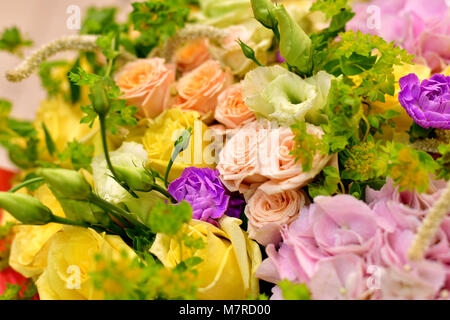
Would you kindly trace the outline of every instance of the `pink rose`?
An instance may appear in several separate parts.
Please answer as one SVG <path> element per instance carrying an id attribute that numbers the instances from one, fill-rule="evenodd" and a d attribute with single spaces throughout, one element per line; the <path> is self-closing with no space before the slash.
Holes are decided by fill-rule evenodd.
<path id="1" fill-rule="evenodd" d="M 170 103 L 170 89 L 171 85 L 175 80 L 175 66 L 164 64 L 164 59 L 158 58 L 141 59 L 126 65 L 116 76 L 115 80 L 122 93 L 121 99 L 127 100 L 127 104 L 137 106 L 139 110 L 138 113 L 140 117 L 154 118 L 168 108 Z"/>
<path id="2" fill-rule="evenodd" d="M 202 115 L 204 120 L 208 122 L 212 120 L 214 116 L 214 112 L 217 105 L 217 101 L 219 94 L 231 84 L 232 77 L 228 70 L 224 71 L 219 63 L 213 60 L 209 60 L 182 77 L 178 82 L 176 86 L 178 93 L 176 104 L 174 107 L 179 107 L 186 111 L 197 111 Z"/>
<path id="3" fill-rule="evenodd" d="M 183 46 L 178 49 L 175 54 L 175 61 L 177 68 L 183 72 L 188 72 L 194 69 L 211 58 L 209 50 L 209 39 L 199 39 L 195 40 L 189 41 Z"/>
<path id="4" fill-rule="evenodd" d="M 279 233 L 278 231 L 279 226 L 292 222 L 298 215 L 301 208 L 305 205 L 307 197 L 302 192 L 294 190 L 285 191 L 280 193 L 269 195 L 265 194 L 262 190 L 258 189 L 250 198 L 245 209 L 245 214 L 248 219 L 248 229 L 249 237 L 258 241 L 260 244 L 265 245 L 273 238 L 271 233 Z"/>
<path id="5" fill-rule="evenodd" d="M 252 121 L 256 120 L 255 114 L 248 107 L 245 103 L 242 96 L 242 89 L 240 84 L 235 84 L 224 91 L 219 95 L 218 99 L 218 103 L 215 112 L 215 119 L 219 122 L 223 124 L 230 129 L 234 129 L 239 126 L 246 124 Z"/>

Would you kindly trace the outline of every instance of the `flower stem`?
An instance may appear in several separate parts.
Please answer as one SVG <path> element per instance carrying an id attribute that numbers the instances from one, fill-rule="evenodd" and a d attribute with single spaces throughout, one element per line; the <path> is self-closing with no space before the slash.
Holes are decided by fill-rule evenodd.
<path id="1" fill-rule="evenodd" d="M 78 226 L 86 228 L 90 227 L 90 225 L 88 223 L 76 221 L 61 217 L 57 216 L 53 216 L 52 222 L 67 225 Z"/>
<path id="2" fill-rule="evenodd" d="M 44 178 L 38 177 L 36 178 L 30 179 L 25 181 L 14 187 L 7 192 L 12 193 L 13 193 L 21 189 L 22 188 L 35 183 L 44 181 Z"/>
<path id="3" fill-rule="evenodd" d="M 168 198 L 169 198 L 172 203 L 177 203 L 177 200 L 165 189 L 156 184 L 155 184 L 152 186 L 153 190 L 154 190 L 160 193 Z"/>
<path id="4" fill-rule="evenodd" d="M 123 209 L 117 206 L 106 201 L 94 194 L 91 194 L 90 198 L 89 200 L 100 207 L 111 212 L 114 216 L 116 218 L 122 223 L 127 224 L 125 225 L 130 225 L 130 223 L 146 230 L 150 229 L 131 214 Z M 129 223 L 123 220 L 126 219 Z"/>
<path id="5" fill-rule="evenodd" d="M 114 168 L 111 161 L 108 150 L 106 134 L 106 120 L 105 115 L 99 114 L 100 126 L 100 128 L 102 140 L 103 149 L 108 168 L 111 172 L 111 173 L 116 180 L 117 181 L 121 181 L 118 177 Z M 131 194 L 134 198 L 138 198 L 137 194 L 127 186 L 123 183 L 119 183 L 125 190 Z"/>

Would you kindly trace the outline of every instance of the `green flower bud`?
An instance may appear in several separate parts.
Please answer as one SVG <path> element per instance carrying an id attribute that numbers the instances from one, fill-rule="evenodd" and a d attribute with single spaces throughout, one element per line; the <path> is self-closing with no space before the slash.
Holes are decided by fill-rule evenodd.
<path id="1" fill-rule="evenodd" d="M 252 48 L 243 42 L 240 39 L 237 41 L 241 48 L 244 55 L 249 59 L 255 62 L 258 66 L 262 66 L 262 64 L 258 61 L 256 57 L 255 52 Z"/>
<path id="2" fill-rule="evenodd" d="M 114 169 L 116 173 L 118 178 L 126 183 L 132 190 L 137 191 L 147 192 L 152 190 L 154 183 L 154 181 L 151 176 L 147 173 L 145 169 L 136 167 L 132 167 L 114 166 Z"/>
<path id="3" fill-rule="evenodd" d="M 53 221 L 53 215 L 49 208 L 48 208 L 35 198 L 31 196 L 26 194 L 16 193 L 12 193 L 0 192 L 0 207 L 4 209 L 10 213 L 15 218 L 24 224 L 37 225 L 44 225 L 49 223 Z"/>
<path id="4" fill-rule="evenodd" d="M 98 114 L 105 115 L 108 113 L 110 106 L 109 100 L 106 94 L 104 86 L 102 82 L 98 81 L 90 88 L 91 92 L 91 93 L 89 97 L 92 103 L 94 109 Z"/>
<path id="5" fill-rule="evenodd" d="M 290 66 L 294 67 L 299 71 L 305 74 L 310 73 L 312 68 L 312 43 L 310 38 L 296 22 L 292 18 L 283 6 L 281 5 L 274 9 L 278 21 L 280 34 L 280 54 Z"/>
<path id="6" fill-rule="evenodd" d="M 271 0 L 251 0 L 251 3 L 255 19 L 259 21 L 264 26 L 269 29 L 275 30 L 277 27 L 277 21 L 274 12 L 275 8 Z"/>
<path id="7" fill-rule="evenodd" d="M 54 192 L 58 193 L 58 196 L 68 199 L 75 200 L 83 200 L 87 198 L 91 195 L 91 187 L 86 181 L 81 174 L 76 171 L 64 169 L 59 169 L 41 168 L 36 171 L 36 174 L 44 178 L 49 186 Z"/>

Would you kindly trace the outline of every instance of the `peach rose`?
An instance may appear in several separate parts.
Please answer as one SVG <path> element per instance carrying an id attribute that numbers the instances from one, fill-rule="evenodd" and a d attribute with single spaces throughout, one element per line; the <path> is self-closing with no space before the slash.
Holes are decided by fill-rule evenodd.
<path id="1" fill-rule="evenodd" d="M 269 195 L 258 189 L 249 200 L 245 209 L 245 214 L 248 219 L 248 229 L 249 237 L 264 245 L 271 243 L 273 238 L 279 233 L 279 226 L 292 222 L 298 215 L 301 208 L 305 206 L 307 197 L 302 192 L 294 190 L 282 191 L 284 192 Z"/>
<path id="2" fill-rule="evenodd" d="M 158 58 L 140 59 L 134 62 L 127 64 L 115 78 L 117 84 L 124 95 L 121 96 L 122 99 L 127 100 L 128 105 L 136 105 L 139 109 L 138 115 L 143 117 L 154 118 L 168 108 L 170 103 L 170 86 L 175 80 L 175 66 L 171 64 L 165 64 L 164 59 Z"/>
<path id="3" fill-rule="evenodd" d="M 272 129 L 269 134 L 268 145 L 266 149 L 267 155 L 269 159 L 263 167 L 262 174 L 270 179 L 259 187 L 263 191 L 268 194 L 273 194 L 288 190 L 300 188 L 304 186 L 308 183 L 328 164 L 332 162 L 333 157 L 330 155 L 326 155 L 318 153 L 314 156 L 312 163 L 312 167 L 309 171 L 304 172 L 300 161 L 295 162 L 295 157 L 289 154 L 294 146 L 294 135 L 291 129 L 287 127 L 281 127 L 276 129 Z M 307 132 L 320 138 L 323 134 L 323 130 L 319 127 L 307 123 Z"/>
<path id="4" fill-rule="evenodd" d="M 197 111 L 202 115 L 202 119 L 208 122 L 213 119 L 218 97 L 221 92 L 231 84 L 231 75 L 228 70 L 224 71 L 219 63 L 213 60 L 209 60 L 197 68 L 183 76 L 179 81 L 176 87 L 178 92 L 177 101 L 175 107 L 179 107 L 183 110 L 188 111 Z"/>
<path id="5" fill-rule="evenodd" d="M 289 154 L 294 146 L 294 135 L 289 127 L 276 127 L 266 120 L 259 120 L 246 125 L 238 130 L 225 145 L 219 155 L 219 162 L 217 168 L 220 172 L 222 181 L 230 191 L 239 191 L 247 197 L 259 188 L 267 194 L 274 194 L 303 187 L 308 183 L 334 158 L 330 155 L 316 154 L 313 160 L 312 168 L 307 172 L 303 172 L 301 162 L 295 162 L 295 157 Z M 307 132 L 321 137 L 323 133 L 322 129 L 307 123 Z"/>
<path id="6" fill-rule="evenodd" d="M 211 58 L 209 50 L 209 39 L 199 39 L 197 40 L 193 40 L 188 42 L 183 46 L 178 49 L 175 54 L 175 62 L 177 67 L 180 71 L 185 72 L 191 71 Z"/>
<path id="7" fill-rule="evenodd" d="M 239 126 L 243 125 L 256 119 L 255 114 L 247 106 L 244 102 L 242 95 L 242 88 L 240 84 L 236 84 L 224 90 L 219 96 L 218 99 L 218 103 L 215 112 L 215 119 L 219 122 L 223 124 L 230 129 L 234 129 Z"/>
<path id="8" fill-rule="evenodd" d="M 227 189 L 233 192 L 238 191 L 244 194 L 255 189 L 256 186 L 268 179 L 260 174 L 260 165 L 258 161 L 258 145 L 264 138 L 264 134 L 261 134 L 264 129 L 261 122 L 254 121 L 248 124 L 239 129 L 227 142 L 219 154 L 219 161 L 217 167 L 220 173 L 220 178 Z"/>

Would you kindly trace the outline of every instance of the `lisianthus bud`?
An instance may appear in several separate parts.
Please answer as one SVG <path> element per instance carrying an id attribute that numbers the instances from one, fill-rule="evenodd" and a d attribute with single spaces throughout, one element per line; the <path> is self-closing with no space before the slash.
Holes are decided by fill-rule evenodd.
<path id="1" fill-rule="evenodd" d="M 115 166 L 114 168 L 117 175 L 119 179 L 125 182 L 132 190 L 146 192 L 151 191 L 154 184 L 152 177 L 147 173 L 145 169 L 136 167 Z"/>
<path id="2" fill-rule="evenodd" d="M 82 200 L 87 198 L 91 193 L 91 187 L 86 181 L 81 174 L 76 171 L 64 169 L 57 169 L 41 168 L 36 171 L 36 174 L 44 178 L 51 189 L 56 192 L 61 196 L 68 199 L 75 200 Z"/>
<path id="3" fill-rule="evenodd" d="M 280 53 L 289 65 L 297 68 L 300 72 L 309 73 L 312 67 L 312 43 L 310 38 L 296 22 L 292 18 L 282 4 L 274 9 L 279 26 L 280 36 Z"/>
<path id="4" fill-rule="evenodd" d="M 277 21 L 274 14 L 274 6 L 271 0 L 251 0 L 252 7 L 254 15 L 256 19 L 257 20 L 267 28 L 274 30 L 277 26 Z"/>
<path id="5" fill-rule="evenodd" d="M 53 221 L 53 215 L 49 208 L 43 205 L 40 201 L 29 195 L 17 193 L 18 194 L 4 192 L 0 192 L 0 207 L 4 209 L 9 212 L 12 216 L 21 222 L 25 224 L 36 225 L 44 225 Z"/>
<path id="6" fill-rule="evenodd" d="M 99 114 L 105 115 L 109 110 L 109 101 L 107 96 L 102 82 L 96 82 L 94 86 L 91 89 L 90 99 L 92 103 L 94 110 Z"/>

